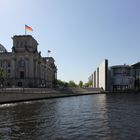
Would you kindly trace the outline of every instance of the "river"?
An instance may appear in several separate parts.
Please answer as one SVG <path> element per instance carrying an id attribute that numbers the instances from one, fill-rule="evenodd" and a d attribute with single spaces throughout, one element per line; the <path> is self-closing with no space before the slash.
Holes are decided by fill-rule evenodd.
<path id="1" fill-rule="evenodd" d="M 140 140 L 140 94 L 98 94 L 94 95 L 81 96 L 51 99 L 36 101 L 17 103 L 0 105 L 0 140 Z"/>

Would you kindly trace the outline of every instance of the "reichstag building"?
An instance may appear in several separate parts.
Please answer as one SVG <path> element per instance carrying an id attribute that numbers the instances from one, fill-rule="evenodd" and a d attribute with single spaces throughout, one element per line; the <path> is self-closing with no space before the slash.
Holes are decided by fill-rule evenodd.
<path id="1" fill-rule="evenodd" d="M 8 87 L 53 87 L 55 83 L 57 76 L 57 68 L 55 64 L 55 60 L 51 57 L 43 57 L 41 56 L 41 52 L 38 52 L 38 44 L 36 40 L 30 35 L 16 35 L 11 39 L 13 39 L 13 43 L 12 52 L 7 52 L 7 51 L 4 46 L 0 45 L 0 70 L 1 74 L 0 78 L 1 86 Z"/>

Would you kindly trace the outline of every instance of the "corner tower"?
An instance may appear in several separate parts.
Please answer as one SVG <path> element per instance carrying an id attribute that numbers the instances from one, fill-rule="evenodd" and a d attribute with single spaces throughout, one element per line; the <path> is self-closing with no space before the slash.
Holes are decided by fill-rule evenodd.
<path id="1" fill-rule="evenodd" d="M 37 52 L 37 48 L 38 44 L 36 40 L 30 35 L 21 35 L 17 36 L 17 35 L 13 37 L 12 36 L 13 42 L 12 52 L 18 52 L 16 53 L 21 52 L 26 52 L 24 51 L 33 52 Z"/>

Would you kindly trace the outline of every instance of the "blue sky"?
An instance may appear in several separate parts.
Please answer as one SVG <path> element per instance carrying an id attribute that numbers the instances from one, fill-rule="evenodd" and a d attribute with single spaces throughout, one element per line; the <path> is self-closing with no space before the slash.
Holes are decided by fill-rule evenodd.
<path id="1" fill-rule="evenodd" d="M 73 80 L 78 83 L 82 79 L 85 83 L 88 79 L 88 76 L 96 69 L 101 62 L 105 58 L 109 60 L 109 65 L 124 64 L 132 64 L 140 60 L 140 0 L 21 0 L 0 0 L 0 18 L 1 16 L 0 25 L 0 43 L 6 47 L 8 51 L 11 51 L 12 43 L 11 37 L 15 35 L 23 35 L 25 31 L 24 30 L 24 25 L 26 24 L 32 27 L 34 31 L 32 33 L 28 32 L 38 41 L 39 44 L 38 49 L 42 52 L 42 56 L 47 56 L 47 49 L 51 50 L 51 56 L 55 58 L 58 69 L 58 79 L 66 81 Z"/>

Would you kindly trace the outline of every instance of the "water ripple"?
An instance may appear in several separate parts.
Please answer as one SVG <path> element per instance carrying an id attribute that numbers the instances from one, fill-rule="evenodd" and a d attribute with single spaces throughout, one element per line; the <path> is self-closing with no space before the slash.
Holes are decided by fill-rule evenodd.
<path id="1" fill-rule="evenodd" d="M 74 97 L 68 98 L 54 99 L 39 101 L 11 104 L 0 106 L 0 140 L 20 140 L 18 139 L 27 140 L 73 140 L 140 140 L 140 135 L 139 131 L 140 127 L 140 94 L 135 95 L 131 94 L 103 95 L 95 95 Z"/>

